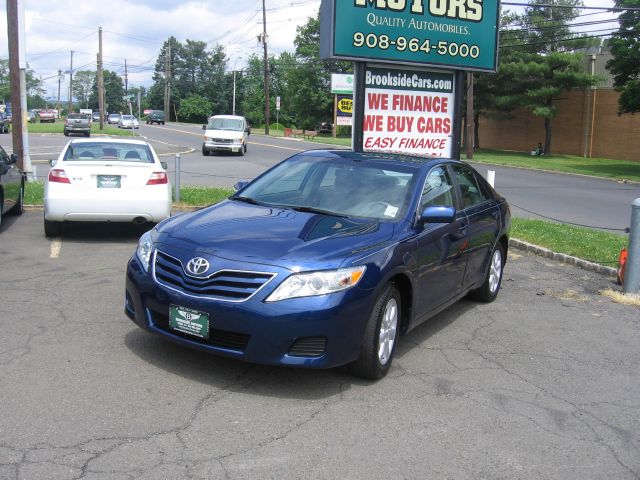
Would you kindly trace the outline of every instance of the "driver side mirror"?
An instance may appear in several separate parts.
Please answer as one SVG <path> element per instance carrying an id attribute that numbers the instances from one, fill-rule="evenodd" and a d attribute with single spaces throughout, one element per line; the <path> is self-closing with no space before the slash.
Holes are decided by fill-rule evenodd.
<path id="1" fill-rule="evenodd" d="M 247 181 L 240 181 L 236 183 L 235 183 L 233 187 L 235 193 L 243 189 L 249 182 Z"/>
<path id="2" fill-rule="evenodd" d="M 454 207 L 440 206 L 429 206 L 424 210 L 420 216 L 419 220 L 419 224 L 422 225 L 429 223 L 437 223 L 442 224 L 453 223 L 455 219 L 456 214 L 456 210 Z"/>
<path id="3" fill-rule="evenodd" d="M 18 160 L 18 155 L 14 153 L 12 153 L 9 158 L 9 160 L 10 160 L 8 164 L 10 165 L 12 164 L 16 164 Z"/>

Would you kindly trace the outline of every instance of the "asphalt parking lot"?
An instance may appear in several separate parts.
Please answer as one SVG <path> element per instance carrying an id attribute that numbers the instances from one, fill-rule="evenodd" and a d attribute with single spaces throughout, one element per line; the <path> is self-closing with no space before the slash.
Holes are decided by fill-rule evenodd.
<path id="1" fill-rule="evenodd" d="M 263 367 L 220 358 L 179 347 L 138 329 L 123 313 L 125 267 L 141 231 L 128 226 L 94 225 L 73 229 L 61 241 L 44 238 L 41 211 L 28 211 L 21 217 L 5 216 L 0 233 L 0 479 L 298 479 L 640 479 L 640 314 L 637 308 L 614 303 L 598 292 L 613 285 L 610 278 L 516 251 L 510 254 L 500 295 L 493 304 L 478 304 L 464 299 L 402 339 L 390 374 L 378 383 L 354 379 L 343 370 L 315 371 Z"/>

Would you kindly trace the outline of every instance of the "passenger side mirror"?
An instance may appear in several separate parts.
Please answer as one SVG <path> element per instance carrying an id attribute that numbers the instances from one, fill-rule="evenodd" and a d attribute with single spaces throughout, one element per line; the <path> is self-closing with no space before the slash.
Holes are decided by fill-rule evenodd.
<path id="1" fill-rule="evenodd" d="M 234 191 L 237 192 L 243 189 L 249 182 L 247 181 L 240 181 L 236 183 L 235 183 L 233 187 Z"/>
<path id="2" fill-rule="evenodd" d="M 429 223 L 438 223 L 442 224 L 451 223 L 455 220 L 456 213 L 456 209 L 454 207 L 440 206 L 428 206 L 422 213 L 419 219 L 419 223 L 422 225 Z"/>
<path id="3" fill-rule="evenodd" d="M 251 128 L 249 127 L 248 126 L 245 130 L 248 135 L 252 134 L 251 133 Z"/>

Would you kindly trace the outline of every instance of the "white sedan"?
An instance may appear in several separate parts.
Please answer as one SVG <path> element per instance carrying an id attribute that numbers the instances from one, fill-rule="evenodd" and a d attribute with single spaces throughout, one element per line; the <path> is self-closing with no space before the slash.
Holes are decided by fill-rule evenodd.
<path id="1" fill-rule="evenodd" d="M 151 146 L 146 142 L 139 140 L 113 139 L 87 139 L 72 139 L 62 151 L 57 160 L 53 161 L 45 184 L 44 197 L 44 227 L 46 236 L 58 236 L 62 234 L 63 222 L 80 221 L 107 221 L 111 222 L 156 223 L 170 216 L 172 197 L 172 192 L 166 169 Z"/>
<path id="2" fill-rule="evenodd" d="M 118 124 L 118 128 L 127 129 L 139 129 L 139 123 L 136 117 L 132 115 L 121 115 Z"/>

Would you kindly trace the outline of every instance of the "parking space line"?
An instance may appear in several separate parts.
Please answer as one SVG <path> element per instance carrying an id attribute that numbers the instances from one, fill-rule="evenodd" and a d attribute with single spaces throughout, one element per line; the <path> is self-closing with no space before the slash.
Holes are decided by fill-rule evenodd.
<path id="1" fill-rule="evenodd" d="M 61 239 L 57 238 L 54 238 L 51 243 L 50 258 L 55 259 L 55 258 L 59 258 L 61 250 L 62 244 Z"/>

